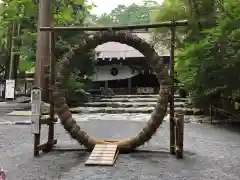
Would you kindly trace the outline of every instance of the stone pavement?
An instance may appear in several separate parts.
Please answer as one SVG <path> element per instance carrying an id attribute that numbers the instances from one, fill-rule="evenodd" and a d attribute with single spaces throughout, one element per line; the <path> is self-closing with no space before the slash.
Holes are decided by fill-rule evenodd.
<path id="1" fill-rule="evenodd" d="M 1 157 L 0 164 L 6 171 L 8 180 L 72 180 L 76 179 L 81 180 L 159 180 L 240 180 L 240 168 L 239 164 L 240 160 L 240 142 L 239 133 L 237 132 L 220 127 L 201 124 L 185 124 L 185 156 L 183 160 L 176 160 L 175 157 L 169 155 L 168 151 L 169 143 L 169 124 L 165 122 L 150 142 L 140 149 L 151 150 L 153 152 L 142 152 L 120 155 L 114 167 L 85 167 L 83 162 L 88 158 L 89 153 L 82 151 L 53 152 L 48 154 L 44 154 L 37 158 L 32 157 L 32 142 L 33 138 L 30 132 L 30 127 L 26 126 L 8 125 L 0 126 L 0 155 Z M 92 120 L 85 122 L 78 122 L 81 126 L 94 136 L 102 138 L 114 139 L 130 137 L 134 135 L 144 126 L 145 122 L 121 121 L 107 121 Z M 56 136 L 58 140 L 58 146 L 65 147 L 81 147 L 76 144 L 75 140 L 71 140 L 60 125 L 56 125 Z M 46 127 L 42 131 L 46 136 Z"/>

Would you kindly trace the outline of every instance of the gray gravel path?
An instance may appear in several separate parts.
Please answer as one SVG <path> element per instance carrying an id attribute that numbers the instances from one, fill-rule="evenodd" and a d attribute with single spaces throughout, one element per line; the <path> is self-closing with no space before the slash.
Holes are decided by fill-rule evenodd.
<path id="1" fill-rule="evenodd" d="M 166 121 L 150 142 L 140 149 L 153 150 L 153 152 L 142 152 L 120 155 L 114 167 L 85 167 L 84 163 L 90 154 L 83 151 L 61 152 L 54 152 L 42 155 L 38 158 L 33 158 L 32 154 L 32 137 L 30 133 L 30 126 L 4 125 L 0 126 L 0 154 L 1 158 L 0 163 L 7 172 L 8 180 L 15 180 L 85 180 L 159 180 L 240 180 L 240 142 L 239 133 L 222 128 L 214 126 L 199 124 L 185 124 L 185 159 L 176 161 L 175 157 L 169 155 L 168 150 L 169 140 L 169 134 L 168 129 L 169 125 Z M 144 123 L 138 122 L 105 121 L 91 120 L 92 121 L 78 123 L 92 135 L 110 139 L 119 138 L 125 138 L 133 135 L 137 133 Z M 58 140 L 58 146 L 63 147 L 79 147 L 74 140 L 71 140 L 60 125 L 56 125 L 56 136 Z M 46 134 L 46 128 L 43 128 L 43 134 Z"/>

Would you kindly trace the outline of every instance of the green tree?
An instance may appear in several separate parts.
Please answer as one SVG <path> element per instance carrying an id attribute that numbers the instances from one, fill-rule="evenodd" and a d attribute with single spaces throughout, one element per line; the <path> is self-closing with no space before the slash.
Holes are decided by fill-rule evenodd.
<path id="1" fill-rule="evenodd" d="M 185 87 L 189 90 L 196 101 L 196 104 L 207 109 L 210 103 L 215 105 L 218 107 L 226 109 L 230 111 L 234 111 L 232 102 L 228 99 L 238 99 L 240 96 L 239 91 L 240 87 L 238 82 L 240 78 L 238 71 L 240 67 L 240 53 L 239 49 L 240 33 L 239 29 L 240 19 L 240 2 L 237 0 L 230 0 L 223 2 L 219 2 L 213 5 L 206 2 L 206 7 L 202 6 L 198 9 L 201 22 L 199 33 L 193 32 L 189 33 L 189 36 L 185 39 L 186 45 L 178 52 L 176 67 L 180 80 L 184 83 Z M 192 44 L 193 40 L 198 43 Z"/>
<path id="2" fill-rule="evenodd" d="M 190 93 L 195 103 L 198 107 L 208 109 L 209 105 L 213 104 L 218 107 L 226 109 L 233 113 L 233 103 L 228 99 L 239 99 L 239 84 L 237 83 L 240 79 L 238 71 L 240 62 L 239 51 L 239 30 L 240 18 L 239 14 L 240 10 L 240 2 L 236 0 L 217 1 L 213 0 L 165 0 L 161 7 L 153 12 L 151 15 L 152 22 L 165 21 L 175 19 L 175 20 L 188 19 L 189 21 L 189 26 L 185 28 L 177 28 L 177 54 L 175 66 L 179 80 L 183 83 L 185 87 Z M 168 45 L 169 39 L 168 29 L 161 28 L 154 31 L 156 34 L 155 41 L 163 41 L 163 44 Z M 165 43 L 163 37 L 167 37 Z"/>
<path id="3" fill-rule="evenodd" d="M 29 0 L 4 0 L 1 5 L 0 12 L 1 21 L 0 19 L 1 30 L 0 32 L 2 48 L 2 52 L 8 51 L 6 44 L 8 37 L 7 33 L 10 26 L 14 23 L 16 28 L 19 33 L 16 35 L 15 40 L 19 44 L 15 50 L 20 56 L 20 60 L 19 67 L 21 71 L 26 71 L 32 69 L 35 63 L 36 49 L 37 23 L 37 9 L 38 7 L 35 1 Z M 53 23 L 60 25 L 83 25 L 86 19 L 90 16 L 90 12 L 94 5 L 89 4 L 84 0 L 56 0 L 54 6 L 54 10 Z M 78 86 L 79 84 L 77 81 L 81 80 L 76 77 L 85 75 L 90 75 L 94 72 L 95 56 L 94 50 L 89 53 L 83 57 L 79 56 L 79 58 L 75 59 L 73 64 L 73 73 L 74 73 L 71 77 L 76 79 L 70 79 L 72 83 L 75 80 L 75 87 L 69 87 L 69 89 L 80 88 L 85 88 L 84 83 L 81 83 L 82 86 Z M 86 35 L 85 33 L 73 32 L 75 33 L 62 32 L 58 34 L 56 44 L 56 52 L 57 60 L 61 63 L 61 58 L 69 49 L 72 45 L 80 43 L 79 41 L 83 40 Z M 84 82 L 86 80 L 82 80 Z"/>
<path id="4" fill-rule="evenodd" d="M 21 56 L 21 60 L 35 61 L 35 57 L 37 29 L 37 5 L 34 1 L 30 0 L 4 0 L 2 3 L 2 7 L 0 12 L 1 20 L 0 22 L 1 26 L 1 38 L 2 44 L 6 44 L 7 34 L 7 30 L 12 22 L 15 22 L 20 30 L 20 33 L 18 37 L 18 41 L 21 41 L 21 45 L 19 48 L 19 52 Z M 92 7 L 91 5 L 87 5 L 84 0 L 74 0 L 68 1 L 64 0 L 64 1 L 57 0 L 54 7 L 54 24 L 69 25 L 82 25 L 87 16 L 90 15 L 90 11 Z M 70 33 L 60 33 L 58 37 L 59 37 L 57 44 L 62 46 L 65 45 L 65 46 L 77 43 L 78 39 L 75 38 L 75 35 L 81 33 L 70 34 L 72 35 L 66 35 Z M 57 47 L 58 49 L 62 49 L 64 47 Z M 64 42 L 67 38 L 69 42 Z M 63 52 L 58 54 L 58 58 L 61 53 L 61 56 Z"/>
<path id="5" fill-rule="evenodd" d="M 140 4 L 139 5 L 134 3 L 128 6 L 122 5 L 121 4 L 119 5 L 108 14 L 106 13 L 102 14 L 100 17 L 96 17 L 95 19 L 98 24 L 105 25 L 122 25 L 141 24 L 146 24 L 150 22 L 150 14 L 153 9 L 160 6 L 156 1 L 145 0 Z"/>
<path id="6" fill-rule="evenodd" d="M 184 20 L 189 18 L 190 9 L 189 6 L 188 2 L 185 0 L 164 0 L 163 4 L 158 8 L 155 8 L 152 12 L 150 16 L 151 20 L 152 23 L 156 23 L 165 21 L 180 20 Z M 169 28 L 158 28 L 153 30 L 154 34 L 153 37 L 153 41 L 156 43 L 161 43 L 163 47 L 164 46 L 167 46 L 168 50 L 170 47 L 170 35 Z M 186 34 L 186 27 L 178 27 L 176 33 L 176 42 L 177 46 L 181 46 L 183 42 L 183 40 Z"/>

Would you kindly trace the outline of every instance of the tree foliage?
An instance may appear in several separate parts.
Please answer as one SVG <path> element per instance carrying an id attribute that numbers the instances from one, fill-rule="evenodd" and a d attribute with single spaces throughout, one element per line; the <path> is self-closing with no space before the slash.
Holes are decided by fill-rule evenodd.
<path id="1" fill-rule="evenodd" d="M 156 8 L 151 12 L 150 19 L 152 23 L 156 23 L 164 21 L 181 20 L 183 20 L 188 19 L 190 11 L 189 12 L 188 3 L 186 0 L 165 0 L 162 5 L 158 8 Z M 158 42 L 167 47 L 170 48 L 170 33 L 169 28 L 158 28 L 153 30 L 154 34 L 154 39 L 153 39 L 156 43 Z M 186 27 L 179 27 L 176 32 L 176 42 L 177 46 L 181 46 L 183 42 L 183 39 L 186 33 Z"/>
<path id="2" fill-rule="evenodd" d="M 227 0 L 223 1 L 211 0 L 165 0 L 161 7 L 157 10 L 153 12 L 151 18 L 152 22 L 156 22 L 176 19 L 174 20 L 189 19 L 189 26 L 185 28 L 177 28 L 177 34 L 181 36 L 181 41 L 177 38 L 177 51 L 175 65 L 177 73 L 177 77 L 189 92 L 194 100 L 195 104 L 199 107 L 208 109 L 209 105 L 213 104 L 218 107 L 226 109 L 233 112 L 233 102 L 228 99 L 239 99 L 240 95 L 239 91 L 240 87 L 239 83 L 240 77 L 238 70 L 240 67 L 240 52 L 239 48 L 240 44 L 240 0 Z M 157 41 L 161 40 L 165 37 L 168 37 L 165 45 L 169 45 L 169 34 L 167 29 L 156 29 Z"/>
<path id="3" fill-rule="evenodd" d="M 20 71 L 25 71 L 33 69 L 35 64 L 36 56 L 36 46 L 37 28 L 38 10 L 38 6 L 37 1 L 31 0 L 3 0 L 1 4 L 0 13 L 0 38 L 2 47 L 2 53 L 9 50 L 7 46 L 7 41 L 9 37 L 8 32 L 9 27 L 11 27 L 14 22 L 16 28 L 18 32 L 17 35 L 14 35 L 18 45 L 15 47 L 14 52 L 20 54 L 20 60 L 19 67 Z M 53 8 L 53 25 L 61 25 L 65 26 L 70 25 L 84 25 L 86 19 L 90 16 L 90 12 L 94 5 L 88 3 L 84 0 L 55 0 Z M 91 75 L 94 71 L 95 59 L 95 55 L 94 51 L 92 51 L 84 56 L 85 57 L 80 56 L 76 59 L 72 60 L 74 61 L 72 68 L 73 74 L 69 84 L 75 87 L 69 87 L 69 88 L 76 89 L 85 88 L 84 83 L 78 81 L 85 75 Z M 86 35 L 85 33 L 74 32 L 74 33 L 65 32 L 57 33 L 56 50 L 56 56 L 58 61 L 61 61 L 61 57 L 68 51 L 71 46 L 79 43 L 79 41 L 82 41 Z"/>
<path id="4" fill-rule="evenodd" d="M 18 40 L 22 43 L 19 48 L 19 52 L 21 56 L 21 60 L 27 60 L 27 62 L 35 61 L 36 41 L 37 31 L 37 27 L 38 5 L 35 1 L 31 0 L 4 0 L 2 3 L 1 13 L 0 11 L 1 18 L 0 22 L 1 28 L 1 33 L 0 31 L 1 39 L 1 43 L 6 45 L 7 37 L 7 30 L 13 22 L 18 26 L 20 32 L 18 36 Z M 79 25 L 84 23 L 84 21 L 89 14 L 93 6 L 86 4 L 84 0 L 73 0 L 69 1 L 63 0 L 57 0 L 55 3 L 53 13 L 54 13 L 53 20 L 53 24 L 66 25 Z M 66 51 L 69 49 L 69 45 L 75 44 L 82 38 L 80 33 L 61 33 L 58 34 L 57 49 L 58 54 L 56 55 L 59 57 Z M 22 63 L 26 65 L 26 62 Z"/>
<path id="5" fill-rule="evenodd" d="M 198 9 L 202 14 L 200 14 L 201 26 L 200 33 L 191 32 L 185 41 L 185 46 L 181 49 L 177 55 L 176 67 L 180 80 L 191 93 L 194 98 L 195 98 L 198 105 L 208 107 L 210 103 L 225 108 L 230 109 L 231 103 L 230 99 L 238 99 L 240 95 L 239 91 L 240 87 L 239 83 L 240 77 L 238 70 L 240 67 L 240 29 L 239 31 L 240 23 L 240 1 L 236 0 L 228 0 L 226 1 L 213 4 L 211 8 L 209 4 Z M 194 39 L 196 43 L 192 43 Z M 220 101 L 223 97 L 225 99 Z"/>
<path id="6" fill-rule="evenodd" d="M 134 3 L 128 6 L 122 5 L 120 4 L 108 14 L 109 13 L 105 13 L 103 14 L 99 17 L 94 17 L 94 21 L 99 24 L 104 25 L 117 25 L 115 24 L 122 25 L 142 24 L 148 24 L 150 21 L 150 17 L 151 13 L 155 8 L 160 6 L 156 1 L 152 0 L 145 0 L 138 4 Z"/>

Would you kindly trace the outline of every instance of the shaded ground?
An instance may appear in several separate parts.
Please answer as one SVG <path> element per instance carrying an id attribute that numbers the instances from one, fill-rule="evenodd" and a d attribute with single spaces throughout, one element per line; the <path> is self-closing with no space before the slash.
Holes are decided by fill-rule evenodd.
<path id="1" fill-rule="evenodd" d="M 83 162 L 88 158 L 89 154 L 85 152 L 54 152 L 42 155 L 40 158 L 32 158 L 32 137 L 30 133 L 30 126 L 4 125 L 0 126 L 0 153 L 1 159 L 0 163 L 6 171 L 9 180 L 67 180 L 81 179 L 94 180 L 152 180 L 185 180 L 240 180 L 240 139 L 238 133 L 217 127 L 199 124 L 185 124 L 185 158 L 182 160 L 178 160 L 168 154 L 169 136 L 168 130 L 169 124 L 166 122 L 152 140 L 141 149 L 154 150 L 154 152 L 149 153 L 145 152 L 120 155 L 116 163 L 116 167 L 85 167 Z M 137 133 L 144 124 L 143 122 L 121 121 L 104 121 L 92 120 L 87 122 L 79 122 L 83 128 L 93 135 L 111 139 L 128 137 Z M 59 141 L 58 145 L 64 147 L 77 147 L 75 141 L 70 139 L 60 125 L 57 125 L 56 135 Z M 46 127 L 42 132 L 46 135 Z"/>

